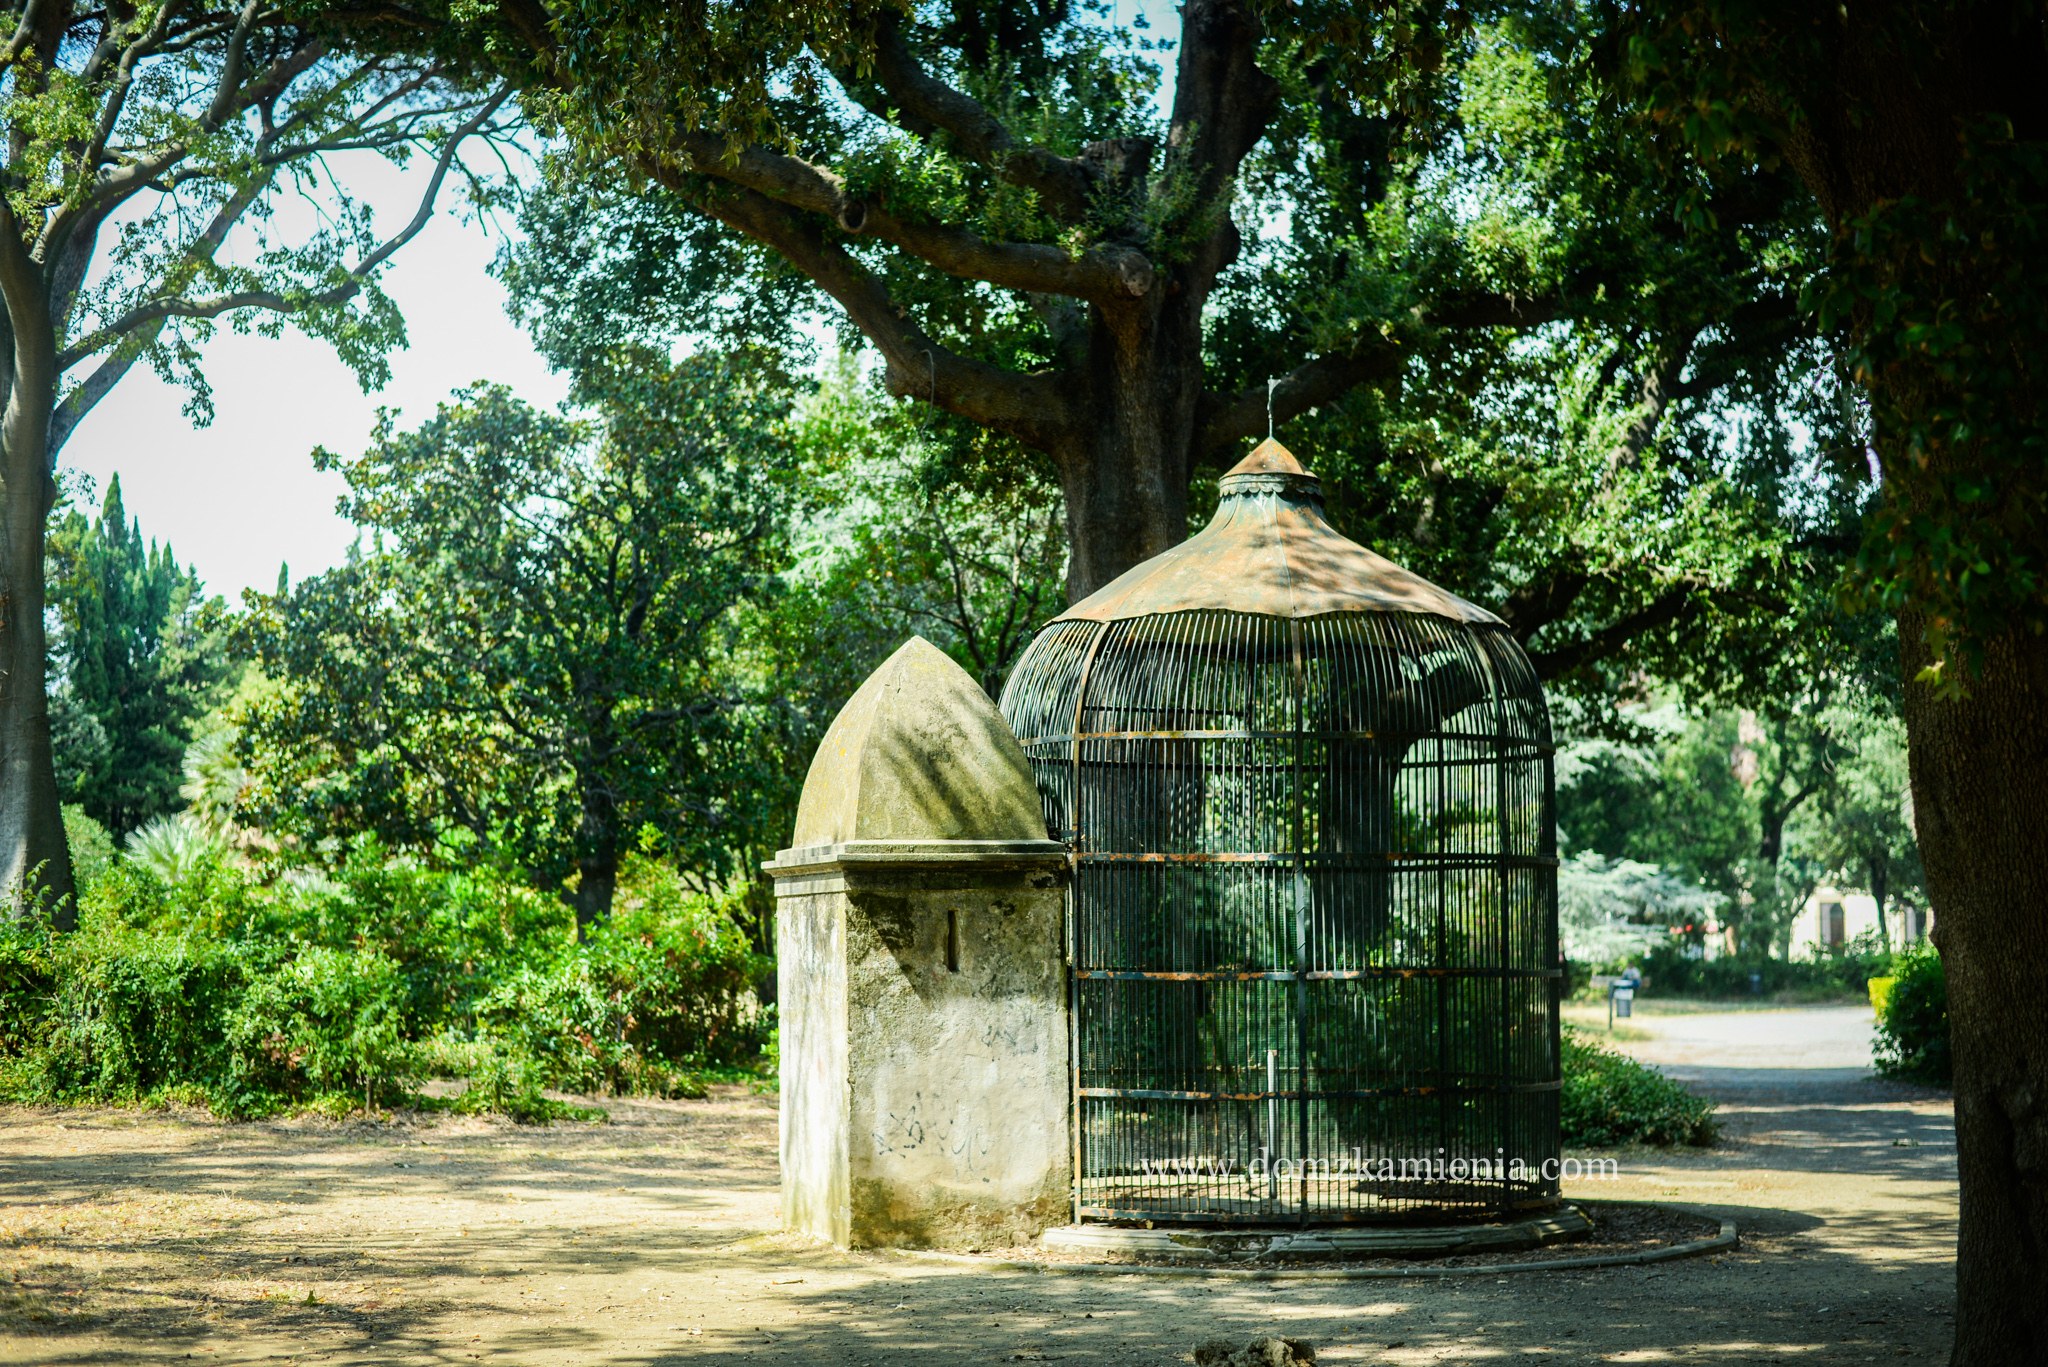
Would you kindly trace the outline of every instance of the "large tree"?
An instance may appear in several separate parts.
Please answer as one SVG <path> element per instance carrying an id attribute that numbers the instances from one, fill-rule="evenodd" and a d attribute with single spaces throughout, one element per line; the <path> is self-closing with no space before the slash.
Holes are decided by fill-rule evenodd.
<path id="1" fill-rule="evenodd" d="M 1494 600 L 1564 674 L 1725 609 L 1755 612 L 1791 570 L 1720 497 L 1730 486 L 1696 446 L 1663 440 L 1735 385 L 1767 386 L 1787 343 L 1808 335 L 1795 308 L 1807 243 L 1748 234 L 1753 217 L 1783 218 L 1768 186 L 1705 184 L 1721 226 L 1684 230 L 1674 215 L 1696 182 L 1670 173 L 1616 130 L 1572 55 L 1582 36 L 1569 13 L 1310 6 L 1281 18 L 1242 0 L 1190 0 L 1170 41 L 1114 28 L 1093 6 L 859 3 L 713 9 L 629 3 L 599 10 L 512 0 L 486 18 L 500 51 L 528 52 L 535 110 L 557 121 L 599 174 L 643 177 L 713 233 L 660 226 L 659 240 L 739 267 L 730 298 L 806 284 L 882 357 L 886 386 L 1046 461 L 1064 496 L 1070 595 L 1081 595 L 1187 534 L 1191 484 L 1229 462 L 1271 423 L 1296 426 L 1326 474 L 1347 461 L 1370 497 L 1396 466 L 1419 471 L 1400 510 L 1419 540 L 1474 547 Z M 1576 424 L 1568 479 L 1532 463 L 1566 420 Z M 1503 501 L 1566 530 L 1504 539 Z M 1576 376 L 1571 414 L 1537 377 Z M 656 239 L 644 215 L 631 224 L 642 248 Z M 1501 450 L 1475 450 L 1490 424 Z"/>
<path id="2" fill-rule="evenodd" d="M 2048 20 L 2034 0 L 1896 0 L 1855 6 L 1806 0 L 1677 0 L 1615 11 L 1616 67 L 1712 172 L 1790 166 L 1809 190 L 1831 233 L 1831 270 L 1814 303 L 1846 335 L 1848 357 L 1869 399 L 1868 445 L 1883 474 L 1883 495 L 1860 561 L 1866 598 L 1897 616 L 1914 817 L 1949 993 L 1961 1199 L 1955 1362 L 1958 1367 L 2048 1361 L 2048 893 L 2048 813 L 2040 775 L 2048 765 L 2048 435 L 2041 398 L 2048 389 Z"/>
<path id="3" fill-rule="evenodd" d="M 33 880 L 59 909 L 72 889 L 53 764 L 45 690 L 44 563 L 47 518 L 56 498 L 55 463 L 80 422 L 138 362 L 188 386 L 195 416 L 210 412 L 197 349 L 219 320 L 274 333 L 284 319 L 331 343 L 368 385 L 382 381 L 387 352 L 404 339 L 400 319 L 375 283 L 382 265 L 427 222 L 466 137 L 491 128 L 503 105 L 502 91 L 475 92 L 441 54 L 350 50 L 351 40 L 380 41 L 397 20 L 375 8 L 187 2 L 94 6 L 67 0 L 19 0 L 0 51 L 4 161 L 0 173 L 0 546 L 0 895 L 12 898 Z M 329 181 L 337 158 L 354 152 L 431 162 L 417 213 L 381 236 L 368 213 Z M 317 227 L 295 236 L 275 210 L 288 196 L 314 196 Z"/>

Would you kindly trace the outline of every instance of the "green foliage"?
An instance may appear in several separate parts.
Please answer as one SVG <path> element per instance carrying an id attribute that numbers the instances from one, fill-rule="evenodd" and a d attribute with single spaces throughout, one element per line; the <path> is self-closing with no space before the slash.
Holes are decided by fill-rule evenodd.
<path id="1" fill-rule="evenodd" d="M 1629 10 L 1618 32 L 1616 75 L 1673 135 L 1664 146 L 1710 173 L 1723 169 L 1797 165 L 1832 219 L 1828 268 L 1803 294 L 1821 330 L 1840 338 L 1843 368 L 1867 391 L 1870 409 L 1855 451 L 1873 453 L 1884 469 L 1884 494 L 1863 532 L 1854 586 L 1862 602 L 1908 615 L 1918 638 L 1905 642 L 1919 681 L 1959 690 L 1987 642 L 2010 632 L 2037 634 L 2048 626 L 2048 582 L 2040 552 L 2048 517 L 2040 396 L 2048 351 L 2048 142 L 2031 113 L 2038 105 L 2038 55 L 2003 66 L 1982 58 L 2011 44 L 1995 9 L 1963 23 L 1949 7 L 1915 0 L 1869 7 L 1859 14 L 1857 43 L 1873 60 L 1838 64 L 1842 34 L 1836 6 L 1716 0 Z M 1940 151 L 1902 158 L 1896 149 L 1918 137 Z"/>
<path id="2" fill-rule="evenodd" d="M 277 688 L 244 710 L 240 750 L 252 782 L 244 806 L 249 822 L 310 849 L 363 832 L 451 866 L 493 857 L 530 871 L 542 887 L 573 886 L 585 922 L 606 913 L 619 861 L 645 829 L 706 888 L 720 884 L 765 852 L 755 804 L 774 791 L 775 749 L 754 742 L 776 704 L 732 657 L 735 609 L 773 595 L 786 539 L 785 487 L 794 456 L 782 428 L 785 387 L 743 358 L 669 363 L 650 351 L 614 351 L 575 380 L 580 409 L 555 415 L 531 408 L 498 386 L 473 387 L 415 432 L 399 432 L 387 417 L 370 451 L 353 460 L 321 456 L 349 480 L 348 513 L 376 539 L 345 565 L 257 603 L 249 634 Z"/>
<path id="3" fill-rule="evenodd" d="M 1896 979 L 1879 1015 L 1874 1056 L 1877 1070 L 1885 1076 L 1941 1087 L 1953 1084 L 1953 1065 L 1950 1045 L 1945 974 L 1940 956 L 1932 944 L 1923 940 L 1897 955 L 1890 970 Z"/>
<path id="4" fill-rule="evenodd" d="M 225 603 L 203 597 L 197 575 L 179 566 L 168 546 L 144 541 L 139 522 L 127 516 L 118 478 L 111 481 L 99 516 L 91 521 L 73 508 L 52 529 L 46 557 L 47 598 L 55 621 L 50 657 L 52 726 L 63 794 L 118 839 L 177 808 L 182 761 L 198 721 L 221 697 L 234 667 L 228 652 Z"/>
<path id="5" fill-rule="evenodd" d="M 118 855 L 109 832 L 76 804 L 66 804 L 62 809 L 64 825 L 77 881 L 81 887 L 90 885 L 106 874 Z"/>
<path id="6" fill-rule="evenodd" d="M 1756 955 L 1723 955 L 1709 960 L 1676 945 L 1666 945 L 1644 957 L 1640 964 L 1652 991 L 1659 995 L 1718 999 L 1747 998 L 1757 994 L 1781 998 L 1823 1000 L 1864 996 L 1869 978 L 1887 973 L 1892 956 L 1875 946 L 1854 946 L 1807 960 Z M 1760 976 L 1762 982 L 1753 988 L 1752 975 Z"/>
<path id="7" fill-rule="evenodd" d="M 1816 641 L 1870 492 L 1849 383 L 1795 307 L 1825 257 L 1820 220 L 1782 168 L 1714 176 L 1661 158 L 1649 127 L 1586 60 L 1604 16 L 1570 8 L 1431 11 L 1322 5 L 1266 14 L 1251 44 L 1262 76 L 1231 92 L 1251 123 L 1243 164 L 1162 103 L 1161 43 L 1096 6 L 781 7 L 745 16 L 636 3 L 564 17 L 559 80 L 544 108 L 576 146 L 522 211 L 531 231 L 502 266 L 517 305 L 556 358 L 651 329 L 803 353 L 795 322 L 816 305 L 882 346 L 888 391 L 927 409 L 941 447 L 980 445 L 981 462 L 937 461 L 914 494 L 949 526 L 987 468 L 1007 466 L 1014 484 L 1088 485 L 1110 429 L 1162 455 L 1140 474 L 1202 517 L 1207 476 L 1235 459 L 1252 427 L 1210 437 L 1202 423 L 1283 377 L 1280 430 L 1324 477 L 1334 518 L 1347 532 L 1508 615 L 1563 690 L 1603 696 L 1652 675 L 1723 695 L 1771 689 L 1803 668 L 1787 637 Z M 1141 258 L 1182 297 L 1207 300 L 1190 327 L 1157 337 L 1099 290 L 1018 284 L 1015 263 L 1051 247 L 1069 261 Z M 908 104 L 884 66 L 972 101 L 994 150 Z M 1232 18 L 1181 33 L 1191 86 L 1227 69 Z M 1154 365 L 1186 376 L 1186 399 L 1130 399 L 1118 377 Z M 1034 170 L 1058 161 L 1088 186 L 1074 204 Z M 1055 380 L 1071 421 L 1049 415 L 1024 378 Z M 907 538 L 908 559 L 952 559 L 928 534 Z"/>
<path id="8" fill-rule="evenodd" d="M 1892 702 L 1857 682 L 1836 680 L 1831 693 L 1817 685 L 1796 702 L 1757 711 L 1717 708 L 1688 710 L 1669 704 L 1625 710 L 1599 734 L 1567 745 L 1558 761 L 1560 839 L 1570 850 L 1653 865 L 1704 892 L 1712 903 L 1685 917 L 1696 945 L 1709 918 L 1736 930 L 1738 951 L 1746 959 L 1761 958 L 1780 945 L 1794 915 L 1823 881 L 1867 888 L 1881 898 L 1915 895 L 1920 887 L 1918 852 L 1910 826 L 1902 728 Z"/>
<path id="9" fill-rule="evenodd" d="M 1563 1086 L 1560 1105 L 1564 1144 L 1571 1146 L 1600 1147 L 1634 1143 L 1705 1146 L 1714 1143 L 1718 1133 L 1713 1103 L 1694 1094 L 1657 1071 L 1566 1030 L 1563 1037 Z"/>
<path id="10" fill-rule="evenodd" d="M 808 514 L 799 530 L 799 555 L 776 611 L 791 618 L 780 634 L 793 645 L 805 635 L 789 691 L 845 697 L 817 672 L 820 637 L 833 643 L 823 654 L 861 669 L 853 684 L 912 633 L 921 634 L 954 657 L 995 697 L 1012 664 L 1041 624 L 1064 606 L 1065 539 L 1061 496 L 1044 463 L 1023 458 L 1012 444 L 950 423 L 927 429 L 922 412 L 888 404 L 850 354 L 842 353 L 827 370 L 817 392 L 799 407 L 793 431 L 803 458 Z"/>
<path id="11" fill-rule="evenodd" d="M 46 281 L 40 320 L 16 306 L 9 316 L 17 336 L 40 324 L 54 339 L 64 382 L 42 400 L 54 406 L 51 458 L 83 417 L 139 361 L 187 390 L 187 412 L 203 421 L 212 416 L 212 392 L 198 365 L 202 346 L 221 326 L 276 337 L 287 320 L 324 342 L 371 388 L 389 379 L 388 353 L 404 342 L 403 322 L 377 282 L 383 264 L 411 235 L 376 223 L 370 209 L 331 177 L 343 149 L 403 168 L 437 156 L 485 104 L 467 84 L 477 73 L 452 51 L 402 53 L 325 6 L 244 14 L 236 7 L 203 3 L 183 8 L 174 22 L 160 6 L 77 13 L 42 36 L 22 31 L 24 45 L 8 57 L 9 197 Z M 316 198 L 318 213 L 297 216 L 278 209 L 301 195 Z"/>
<path id="12" fill-rule="evenodd" d="M 580 949 L 513 969 L 476 1007 L 480 1029 L 502 1039 L 534 1064 L 549 1086 L 581 1092 L 628 1091 L 672 1095 L 701 1095 L 691 1070 L 742 1063 L 759 1055 L 762 1030 L 750 1012 L 748 990 L 767 967 L 752 951 L 731 908 L 690 895 L 671 871 L 636 859 L 627 879 L 628 891 L 618 915 L 594 930 Z"/>
<path id="13" fill-rule="evenodd" d="M 188 814 L 181 812 L 156 818 L 130 834 L 126 844 L 127 855 L 134 864 L 166 884 L 181 885 L 220 865 L 229 855 L 228 847 L 219 836 Z"/>
<path id="14" fill-rule="evenodd" d="M 1671 929 L 1706 920 L 1722 906 L 1722 899 L 1654 865 L 1582 851 L 1563 859 L 1558 869 L 1559 931 L 1565 955 L 1570 962 L 1611 970 L 1669 940 Z"/>
<path id="15" fill-rule="evenodd" d="M 0 926 L 0 1096 L 27 1101 L 198 1102 L 229 1116 L 408 1102 L 421 1078 L 452 1070 L 475 1079 L 459 1107 L 545 1120 L 590 1113 L 544 1096 L 544 1088 L 694 1094 L 700 1071 L 751 1065 L 770 1025 L 749 991 L 761 967 L 726 908 L 689 894 L 672 871 L 636 859 L 627 879 L 629 913 L 587 946 L 576 943 L 572 918 L 559 901 L 501 877 L 437 872 L 360 841 L 332 877 L 285 873 L 268 881 L 235 861 L 214 860 L 173 884 L 128 858 L 88 888 L 77 932 L 59 936 L 34 921 Z"/>

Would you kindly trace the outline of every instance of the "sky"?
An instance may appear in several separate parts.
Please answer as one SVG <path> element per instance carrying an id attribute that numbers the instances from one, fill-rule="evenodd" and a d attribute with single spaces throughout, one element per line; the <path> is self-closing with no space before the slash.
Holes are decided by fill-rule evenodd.
<path id="1" fill-rule="evenodd" d="M 215 421 L 198 429 L 181 412 L 185 394 L 139 365 L 82 421 L 60 457 L 60 466 L 92 476 L 96 502 L 117 472 L 127 510 L 149 538 L 170 543 L 179 560 L 195 568 L 209 591 L 237 599 L 245 586 L 269 591 L 285 563 L 295 581 L 339 563 L 355 533 L 334 507 L 345 486 L 338 474 L 316 472 L 310 454 L 319 445 L 350 455 L 365 448 L 380 405 L 396 408 L 416 424 L 459 387 L 483 379 L 503 382 L 533 403 L 555 404 L 567 388 L 504 312 L 505 292 L 488 270 L 509 224 L 501 220 L 495 230 L 463 217 L 456 197 L 444 192 L 442 212 L 392 259 L 383 282 L 405 317 L 410 345 L 392 357 L 392 382 L 369 396 L 329 347 L 290 330 L 275 340 L 221 329 L 202 351 L 204 369 L 214 388 Z M 426 173 L 424 163 L 402 174 L 371 163 L 353 169 L 353 187 L 378 210 L 378 223 L 399 224 L 411 215 Z"/>

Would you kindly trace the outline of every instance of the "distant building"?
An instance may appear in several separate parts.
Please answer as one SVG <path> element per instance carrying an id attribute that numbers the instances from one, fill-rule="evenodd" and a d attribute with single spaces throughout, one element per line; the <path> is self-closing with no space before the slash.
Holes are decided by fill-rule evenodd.
<path id="1" fill-rule="evenodd" d="M 1811 895 L 1795 917 L 1790 930 L 1790 953 L 1793 958 L 1809 957 L 1839 949 L 1862 936 L 1878 937 L 1878 914 L 1876 900 L 1870 894 L 1822 886 Z M 1889 941 L 1896 948 L 1924 937 L 1934 922 L 1931 910 L 1894 901 L 1884 911 Z"/>

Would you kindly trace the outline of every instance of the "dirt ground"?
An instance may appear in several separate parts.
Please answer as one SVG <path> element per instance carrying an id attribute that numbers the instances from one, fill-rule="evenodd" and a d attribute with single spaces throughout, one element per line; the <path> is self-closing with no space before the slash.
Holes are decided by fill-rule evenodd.
<path id="1" fill-rule="evenodd" d="M 703 1102 L 613 1102 L 610 1125 L 524 1128 L 494 1122 L 234 1124 L 140 1112 L 0 1109 L 0 1363 L 495 1363 L 499 1364 L 1185 1362 L 1197 1342 L 1278 1332 L 1314 1342 L 1324 1361 L 1392 1363 L 1936 1363 L 1948 1350 L 1955 1206 L 1952 1128 L 1944 1096 L 1875 1082 L 1853 1067 L 1857 1022 L 1831 1009 L 1740 1014 L 1757 1025 L 1715 1025 L 1729 1017 L 1639 1018 L 1624 1048 L 1687 1073 L 1723 1102 L 1729 1142 L 1709 1152 L 1622 1151 L 1619 1180 L 1581 1183 L 1570 1196 L 1673 1201 L 1740 1223 L 1743 1246 L 1728 1254 L 1646 1267 L 1431 1279 L 1254 1281 L 1006 1270 L 834 1252 L 776 1234 L 774 1099 L 731 1088 Z"/>

